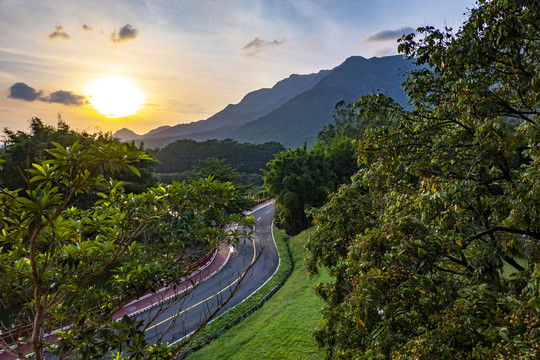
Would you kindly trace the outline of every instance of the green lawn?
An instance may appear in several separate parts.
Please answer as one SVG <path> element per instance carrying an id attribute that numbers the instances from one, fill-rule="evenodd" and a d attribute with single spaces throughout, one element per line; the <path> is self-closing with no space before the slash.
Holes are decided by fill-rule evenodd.
<path id="1" fill-rule="evenodd" d="M 502 274 L 503 277 L 508 278 L 513 274 L 517 272 L 517 270 L 512 266 L 507 263 L 505 263 L 503 267 Z M 519 257 L 515 257 L 514 260 L 520 265 L 524 267 L 528 267 L 528 260 L 525 258 Z"/>
<path id="2" fill-rule="evenodd" d="M 323 272 L 313 280 L 309 280 L 304 263 L 305 253 L 303 245 L 311 230 L 309 230 L 289 240 L 290 251 L 295 264 L 293 273 L 280 290 L 259 309 L 242 322 L 222 335 L 213 342 L 200 350 L 189 355 L 187 360 L 203 359 L 323 359 L 325 350 L 320 350 L 312 335 L 312 331 L 321 319 L 320 310 L 323 304 L 322 300 L 316 297 L 312 289 L 317 282 L 329 280 L 328 275 Z"/>

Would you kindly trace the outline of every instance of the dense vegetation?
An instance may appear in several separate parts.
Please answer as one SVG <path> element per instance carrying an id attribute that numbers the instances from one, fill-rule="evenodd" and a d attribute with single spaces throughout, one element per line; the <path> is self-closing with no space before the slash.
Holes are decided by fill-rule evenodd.
<path id="1" fill-rule="evenodd" d="M 200 162 L 212 157 L 221 160 L 237 171 L 239 175 L 235 178 L 236 183 L 262 185 L 262 176 L 261 169 L 265 168 L 267 162 L 276 154 L 284 150 L 283 145 L 275 142 L 269 142 L 257 145 L 245 143 L 241 144 L 230 139 L 222 140 L 209 140 L 201 142 L 186 139 L 176 141 L 160 149 L 148 150 L 160 163 L 155 167 L 162 181 L 181 180 L 197 177 L 199 168 L 206 166 Z"/>
<path id="2" fill-rule="evenodd" d="M 402 38 L 399 47 L 401 52 L 418 63 L 419 68 L 411 72 L 404 86 L 414 108 L 409 112 L 382 96 L 363 98 L 355 106 L 370 113 L 393 119 L 393 126 L 369 130 L 357 143 L 358 160 L 362 165 L 348 185 L 340 187 L 320 209 L 311 212 L 316 230 L 308 242 L 310 271 L 315 274 L 320 266 L 328 268 L 333 281 L 317 286 L 317 293 L 326 302 L 322 320 L 315 333 L 318 343 L 327 347 L 327 358 L 384 359 L 512 358 L 535 359 L 540 357 L 540 9 L 540 2 L 532 0 L 480 0 L 459 32 L 425 27 L 418 30 L 423 36 L 418 42 L 413 34 Z"/>
<path id="3" fill-rule="evenodd" d="M 212 248 L 223 242 L 237 242 L 244 234 L 229 224 L 252 227 L 252 220 L 242 215 L 246 204 L 241 193 L 228 182 L 203 179 L 150 187 L 139 193 L 127 192 L 128 183 L 118 180 L 134 174 L 141 179 L 141 170 L 154 161 L 140 149 L 104 136 L 74 133 L 61 121 L 56 129 L 43 125 L 39 119 L 31 119 L 31 133 L 6 131 L 8 138 L 7 147 L 2 150 L 3 180 L 7 183 L 17 176 L 21 182 L 13 182 L 15 188 L 3 186 L 0 192 L 0 312 L 17 312 L 9 324 L 0 324 L 2 333 L 18 326 L 23 330 L 14 337 L 14 345 L 0 340 L 0 349 L 21 359 L 28 359 L 23 344 L 31 344 L 34 359 L 42 359 L 49 340 L 44 336 L 48 331 L 70 326 L 57 334 L 56 347 L 47 349 L 56 353 L 60 359 L 84 359 L 110 356 L 119 358 L 127 354 L 134 359 L 150 358 L 155 359 L 174 357 L 181 349 L 172 351 L 164 344 L 148 345 L 144 337 L 145 325 L 127 316 L 117 322 L 112 315 L 131 301 L 166 284 L 175 284 L 189 273 L 185 260 L 198 251 Z M 53 141 L 51 149 L 45 149 L 51 139 L 71 144 L 67 147 Z"/>
<path id="4" fill-rule="evenodd" d="M 4 162 L 4 169 L 0 173 L 0 186 L 12 189 L 21 189 L 27 187 L 24 177 L 32 163 L 53 159 L 47 150 L 53 148 L 53 143 L 57 143 L 65 147 L 77 142 L 86 150 L 98 141 L 104 144 L 119 145 L 120 141 L 114 138 L 108 133 L 96 133 L 78 132 L 71 129 L 68 124 L 59 117 L 56 127 L 45 125 L 40 118 L 34 117 L 29 122 L 29 132 L 13 131 L 8 128 L 4 128 L 4 147 L 1 151 Z M 148 157 L 134 164 L 137 170 L 137 174 L 130 171 L 121 170 L 114 172 L 104 169 L 106 175 L 112 176 L 117 180 L 125 181 L 124 187 L 127 192 L 141 193 L 149 187 L 157 185 L 157 180 L 154 170 L 157 162 Z M 143 150 L 132 144 L 125 144 L 124 146 L 128 151 Z"/>
<path id="5" fill-rule="evenodd" d="M 277 154 L 267 165 L 269 170 L 265 171 L 264 190 L 260 196 L 276 199 L 276 216 L 279 225 L 291 234 L 296 234 L 310 226 L 312 219 L 307 210 L 322 206 L 327 200 L 329 194 L 337 189 L 339 185 L 349 182 L 350 178 L 358 169 L 358 163 L 354 153 L 354 141 L 363 137 L 366 130 L 375 127 L 392 124 L 393 119 L 391 115 L 375 113 L 369 108 L 358 106 L 367 97 L 361 97 L 357 103 L 348 103 L 341 101 L 335 106 L 334 123 L 326 126 L 319 132 L 318 140 L 309 151 L 306 146 Z M 395 104 L 392 100 L 385 98 L 390 103 Z"/>

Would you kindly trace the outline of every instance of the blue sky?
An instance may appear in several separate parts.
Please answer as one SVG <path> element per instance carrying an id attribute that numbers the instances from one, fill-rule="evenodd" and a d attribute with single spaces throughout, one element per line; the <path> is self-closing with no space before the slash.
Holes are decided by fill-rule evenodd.
<path id="1" fill-rule="evenodd" d="M 397 54 L 396 40 L 400 33 L 425 25 L 459 27 L 466 18 L 467 9 L 474 5 L 474 1 L 452 0 L 382 0 L 378 1 L 348 0 L 136 0 L 129 1 L 90 0 L 0 0 L 0 126 L 20 130 L 26 129 L 31 116 L 41 117 L 45 123 L 54 124 L 58 112 L 74 129 L 114 131 L 124 127 L 143 133 L 162 125 L 171 125 L 205 119 L 231 103 L 238 103 L 247 92 L 272 85 L 293 73 L 305 74 L 335 67 L 350 56 L 357 55 L 367 57 Z M 109 118 L 98 113 L 86 99 L 85 89 L 92 80 L 109 75 L 126 77 L 145 94 L 144 104 L 136 114 L 120 118 Z"/>

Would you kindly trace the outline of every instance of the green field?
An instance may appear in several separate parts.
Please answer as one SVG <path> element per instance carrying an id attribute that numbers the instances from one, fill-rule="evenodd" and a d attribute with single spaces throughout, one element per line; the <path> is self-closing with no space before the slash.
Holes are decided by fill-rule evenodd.
<path id="1" fill-rule="evenodd" d="M 290 251 L 294 261 L 294 271 L 281 289 L 258 310 L 252 314 L 245 320 L 222 335 L 213 342 L 202 349 L 186 357 L 190 360 L 200 359 L 323 359 L 325 350 L 319 349 L 312 335 L 312 331 L 321 319 L 320 310 L 323 304 L 322 300 L 316 297 L 312 289 L 317 282 L 329 280 L 327 273 L 323 273 L 310 281 L 304 264 L 305 252 L 303 245 L 311 230 L 308 230 L 289 240 Z"/>

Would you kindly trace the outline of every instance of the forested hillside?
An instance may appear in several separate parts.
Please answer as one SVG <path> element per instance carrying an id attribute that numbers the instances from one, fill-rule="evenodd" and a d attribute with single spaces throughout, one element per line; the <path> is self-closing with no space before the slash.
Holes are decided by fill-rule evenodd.
<path id="1" fill-rule="evenodd" d="M 127 141 L 136 140 L 145 142 L 147 147 L 155 147 L 181 139 L 187 138 L 200 141 L 210 139 L 225 139 L 227 134 L 232 134 L 233 129 L 267 114 L 279 107 L 292 98 L 316 85 L 321 79 L 328 75 L 329 70 L 322 70 L 315 74 L 302 75 L 294 74 L 278 82 L 271 88 L 265 88 L 250 92 L 237 104 L 230 104 L 220 111 L 205 120 L 171 126 L 164 126 L 154 129 L 143 135 L 138 135 L 125 128 L 116 132 L 115 136 Z"/>
<path id="2" fill-rule="evenodd" d="M 222 161 L 227 166 L 238 173 L 237 175 L 231 174 L 235 179 L 244 184 L 262 185 L 262 174 L 261 170 L 265 168 L 268 161 L 276 154 L 284 150 L 283 145 L 275 142 L 270 142 L 258 145 L 238 142 L 230 139 L 222 140 L 209 140 L 200 142 L 186 139 L 171 143 L 160 149 L 150 149 L 149 153 L 160 162 L 155 169 L 162 181 L 175 180 L 182 180 L 197 177 L 201 167 L 208 167 L 209 163 L 204 164 L 205 159 L 216 159 Z M 214 161 L 215 170 L 218 171 L 219 165 Z"/>
<path id="3" fill-rule="evenodd" d="M 284 150 L 283 145 L 273 142 L 257 145 L 246 143 L 242 144 L 230 139 L 222 140 L 224 141 L 213 140 L 198 142 L 186 139 L 177 141 L 159 149 L 149 151 L 160 163 L 156 168 L 157 172 L 169 173 L 186 171 L 199 164 L 198 160 L 203 160 L 209 157 L 213 157 L 223 159 L 229 164 L 240 171 L 252 173 L 256 172 L 265 167 L 267 162 L 275 154 Z"/>
<path id="4" fill-rule="evenodd" d="M 335 192 L 340 185 L 350 182 L 350 178 L 358 169 L 358 163 L 355 153 L 355 141 L 363 138 L 366 131 L 383 126 L 390 127 L 394 126 L 396 120 L 392 115 L 372 112 L 361 104 L 370 96 L 364 96 L 354 103 L 339 102 L 335 109 L 334 122 L 326 126 L 319 132 L 317 141 L 310 150 L 306 146 L 277 154 L 268 164 L 268 169 L 265 173 L 263 190 L 260 196 L 276 199 L 276 210 L 277 224 L 292 234 L 296 234 L 310 227 L 312 218 L 308 210 L 322 206 L 327 201 L 329 193 Z M 375 97 L 395 106 L 400 106 L 389 98 L 381 95 Z"/>
<path id="5" fill-rule="evenodd" d="M 406 71 L 414 66 L 414 62 L 399 56 L 366 59 L 359 56 L 349 57 L 344 63 L 334 69 L 314 87 L 300 94 L 279 108 L 265 116 L 244 125 L 237 129 L 232 137 L 240 141 L 247 141 L 258 143 L 272 140 L 282 143 L 287 147 L 294 148 L 301 146 L 305 141 L 310 145 L 316 141 L 317 135 L 322 128 L 332 122 L 332 115 L 336 104 L 341 101 L 352 102 L 364 95 L 385 94 L 392 97 L 404 107 L 407 103 L 407 98 L 400 85 L 405 81 Z"/>

